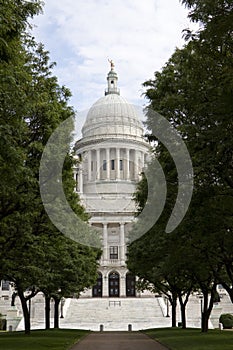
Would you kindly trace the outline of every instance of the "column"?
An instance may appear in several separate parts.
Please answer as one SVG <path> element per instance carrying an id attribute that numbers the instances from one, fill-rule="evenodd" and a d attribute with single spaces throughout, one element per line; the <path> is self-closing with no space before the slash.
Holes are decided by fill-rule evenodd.
<path id="1" fill-rule="evenodd" d="M 100 149 L 97 149 L 96 152 L 96 179 L 99 180 L 100 178 Z"/>
<path id="2" fill-rule="evenodd" d="M 73 176 L 75 181 L 75 185 L 74 190 L 77 191 L 78 191 L 78 186 L 79 182 L 78 179 L 79 175 L 79 171 L 78 168 L 74 168 L 73 171 Z"/>
<path id="3" fill-rule="evenodd" d="M 108 254 L 108 232 L 107 228 L 108 224 L 107 223 L 103 223 L 103 265 L 107 266 Z M 108 283 L 107 272 L 106 270 L 104 274 L 103 272 L 103 288 L 102 293 L 103 291 L 103 296 L 108 296 Z"/>
<path id="4" fill-rule="evenodd" d="M 88 181 L 91 181 L 92 179 L 92 172 L 91 165 L 92 159 L 92 155 L 91 151 L 88 151 L 87 155 L 88 163 Z"/>
<path id="5" fill-rule="evenodd" d="M 137 165 L 138 161 L 138 153 L 135 149 L 134 154 L 134 179 L 137 180 L 138 180 L 138 163 Z"/>
<path id="6" fill-rule="evenodd" d="M 124 272 L 122 271 L 120 275 L 120 297 L 126 297 L 126 279 L 125 270 Z"/>
<path id="7" fill-rule="evenodd" d="M 125 223 L 122 223 L 121 221 L 120 226 L 120 256 L 121 264 L 124 264 L 125 262 L 125 232 L 124 227 L 125 229 Z"/>
<path id="8" fill-rule="evenodd" d="M 144 162 L 144 153 L 142 150 L 141 155 L 141 168 L 142 166 L 141 172 L 143 170 L 145 165 Z"/>
<path id="9" fill-rule="evenodd" d="M 120 163 L 119 165 L 120 161 L 120 149 L 118 148 L 116 148 L 116 179 L 120 179 Z"/>
<path id="10" fill-rule="evenodd" d="M 106 179 L 109 180 L 110 180 L 110 150 L 108 147 L 106 150 Z"/>
<path id="11" fill-rule="evenodd" d="M 129 180 L 130 178 L 129 167 L 130 161 L 129 156 L 130 158 L 129 150 L 130 149 L 126 148 L 126 173 L 125 177 L 126 175 L 126 180 Z"/>
<path id="12" fill-rule="evenodd" d="M 109 295 L 108 277 L 108 269 L 106 268 L 104 268 L 103 273 L 103 279 L 102 283 L 103 281 L 102 290 L 102 296 L 104 297 L 108 297 Z"/>
<path id="13" fill-rule="evenodd" d="M 103 259 L 105 263 L 108 259 L 108 238 L 107 223 L 103 223 Z"/>
<path id="14" fill-rule="evenodd" d="M 83 170 L 81 165 L 80 164 L 79 171 L 79 181 L 78 179 L 79 183 L 79 191 L 81 195 L 83 192 Z"/>

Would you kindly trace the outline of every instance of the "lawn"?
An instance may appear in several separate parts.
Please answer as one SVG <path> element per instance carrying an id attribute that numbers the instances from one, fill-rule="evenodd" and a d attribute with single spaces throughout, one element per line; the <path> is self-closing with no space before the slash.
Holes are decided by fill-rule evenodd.
<path id="1" fill-rule="evenodd" d="M 89 333 L 88 331 L 76 330 L 50 330 L 46 331 L 41 330 L 37 331 L 32 331 L 29 336 L 25 336 L 23 332 L 4 332 L 0 333 L 0 350 L 67 350 L 76 342 L 85 335 Z"/>
<path id="2" fill-rule="evenodd" d="M 184 330 L 179 328 L 160 328 L 143 331 L 151 337 L 157 340 L 168 347 L 171 350 L 233 350 L 233 331 L 209 330 L 206 334 L 197 329 L 188 329 Z"/>

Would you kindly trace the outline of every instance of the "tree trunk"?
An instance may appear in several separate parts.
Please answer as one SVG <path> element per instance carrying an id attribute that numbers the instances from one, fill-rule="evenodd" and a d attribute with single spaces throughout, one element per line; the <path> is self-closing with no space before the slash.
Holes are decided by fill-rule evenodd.
<path id="1" fill-rule="evenodd" d="M 208 332 L 208 322 L 209 318 L 206 312 L 202 312 L 202 332 Z"/>
<path id="2" fill-rule="evenodd" d="M 201 311 L 201 324 L 202 332 L 208 332 L 208 323 L 211 312 L 213 308 L 214 297 L 216 293 L 216 284 L 214 284 L 211 290 L 210 301 L 209 299 L 209 295 L 208 291 L 202 290 L 203 296 L 203 308 Z"/>
<path id="3" fill-rule="evenodd" d="M 178 292 L 179 304 L 180 302 L 181 316 L 182 328 L 185 329 L 186 329 L 186 307 L 191 291 L 191 290 L 186 293 L 185 298 L 184 295 L 183 297 L 181 291 L 179 294 Z"/>
<path id="4" fill-rule="evenodd" d="M 12 294 L 11 301 L 11 306 L 15 306 L 15 300 L 17 296 L 17 292 L 13 292 Z"/>
<path id="5" fill-rule="evenodd" d="M 172 327 L 176 327 L 176 300 L 174 302 L 173 300 L 171 304 L 172 308 Z"/>
<path id="6" fill-rule="evenodd" d="M 172 313 L 172 327 L 176 327 L 176 314 L 177 298 L 177 293 L 172 293 L 172 295 L 168 295 L 169 300 L 171 305 Z"/>
<path id="7" fill-rule="evenodd" d="M 45 329 L 50 329 L 50 302 L 51 298 L 50 297 L 45 295 Z"/>
<path id="8" fill-rule="evenodd" d="M 59 326 L 59 307 L 60 299 L 58 298 L 54 298 L 54 328 L 57 328 L 58 330 Z"/>
<path id="9" fill-rule="evenodd" d="M 183 303 L 180 304 L 181 310 L 181 316 L 182 328 L 185 329 L 186 329 L 186 305 Z"/>
<path id="10" fill-rule="evenodd" d="M 30 334 L 30 315 L 27 304 L 27 300 L 24 296 L 24 295 L 23 291 L 19 288 L 18 289 L 18 295 L 20 299 L 22 307 L 24 319 L 25 330 L 25 334 Z"/>
<path id="11" fill-rule="evenodd" d="M 232 286 L 226 283 L 221 281 L 222 286 L 224 287 L 228 294 L 230 298 L 232 303 L 233 303 L 233 287 L 230 287 Z"/>

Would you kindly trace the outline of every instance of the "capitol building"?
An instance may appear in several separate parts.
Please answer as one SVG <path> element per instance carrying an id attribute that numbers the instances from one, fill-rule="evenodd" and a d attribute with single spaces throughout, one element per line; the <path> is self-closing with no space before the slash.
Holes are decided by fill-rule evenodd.
<path id="1" fill-rule="evenodd" d="M 111 69 L 107 76 L 107 86 L 104 96 L 100 98 L 93 104 L 88 113 L 82 129 L 82 138 L 75 143 L 75 152 L 79 163 L 75 171 L 75 177 L 77 185 L 76 189 L 79 194 L 81 201 L 90 217 L 90 224 L 99 231 L 102 239 L 102 248 L 103 252 L 98 273 L 98 279 L 96 285 L 83 295 L 91 297 L 136 297 L 135 278 L 127 269 L 126 262 L 127 236 L 136 211 L 135 204 L 132 198 L 144 167 L 150 146 L 143 137 L 143 127 L 135 108 L 121 96 L 118 86 L 118 76 L 114 69 L 114 65 L 111 60 Z"/>
<path id="2" fill-rule="evenodd" d="M 104 96 L 97 100 L 90 109 L 82 129 L 82 137 L 76 141 L 74 149 L 78 164 L 74 170 L 76 189 L 81 201 L 90 217 L 89 223 L 95 230 L 99 231 L 102 242 L 102 256 L 99 262 L 98 277 L 96 283 L 92 288 L 87 290 L 78 298 L 74 296 L 62 300 L 61 305 L 60 328 L 87 329 L 94 331 L 127 331 L 171 326 L 171 308 L 166 295 L 154 295 L 148 291 L 140 292 L 136 290 L 136 277 L 127 269 L 126 258 L 128 238 L 135 216 L 136 209 L 133 195 L 148 158 L 150 147 L 143 137 L 143 127 L 135 108 L 122 97 L 118 88 L 118 76 L 114 69 L 114 64 L 110 60 L 111 68 L 107 76 L 107 87 Z M 24 320 L 20 301 L 17 296 L 15 306 L 11 306 L 11 300 L 13 291 L 9 281 L 0 281 L 0 313 L 6 317 L 6 330 L 24 331 Z M 30 305 L 31 329 L 43 329 L 45 325 L 44 305 L 45 301 L 43 293 L 38 293 Z M 187 306 L 187 327 L 201 328 L 201 301 L 198 293 L 193 293 L 189 298 Z M 219 317 L 221 313 L 228 313 L 232 306 L 229 296 L 224 289 L 217 289 L 221 298 L 221 303 L 214 304 L 209 323 L 209 328 L 217 328 L 219 323 Z M 51 328 L 53 325 L 54 307 L 51 299 Z M 178 303 L 177 308 L 177 321 L 181 322 L 181 311 Z"/>

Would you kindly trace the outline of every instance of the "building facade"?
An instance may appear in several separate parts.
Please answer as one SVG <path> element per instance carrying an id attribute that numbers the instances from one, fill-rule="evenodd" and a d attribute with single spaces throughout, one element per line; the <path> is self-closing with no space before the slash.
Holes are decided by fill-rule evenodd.
<path id="1" fill-rule="evenodd" d="M 75 147 L 76 156 L 79 160 L 79 164 L 75 170 L 77 189 L 81 200 L 91 217 L 90 224 L 101 233 L 103 254 L 101 258 L 97 283 L 92 290 L 87 292 L 84 296 L 101 297 L 128 297 L 136 296 L 135 285 L 135 277 L 127 270 L 126 259 L 127 236 L 134 218 L 135 210 L 135 204 L 132 198 L 136 184 L 139 180 L 147 158 L 149 147 L 143 136 L 143 127 L 135 108 L 131 105 L 121 96 L 117 85 L 118 77 L 111 60 L 111 69 L 107 76 L 107 88 L 104 96 L 97 100 L 89 110 L 82 131 L 82 138 L 76 142 Z"/>

